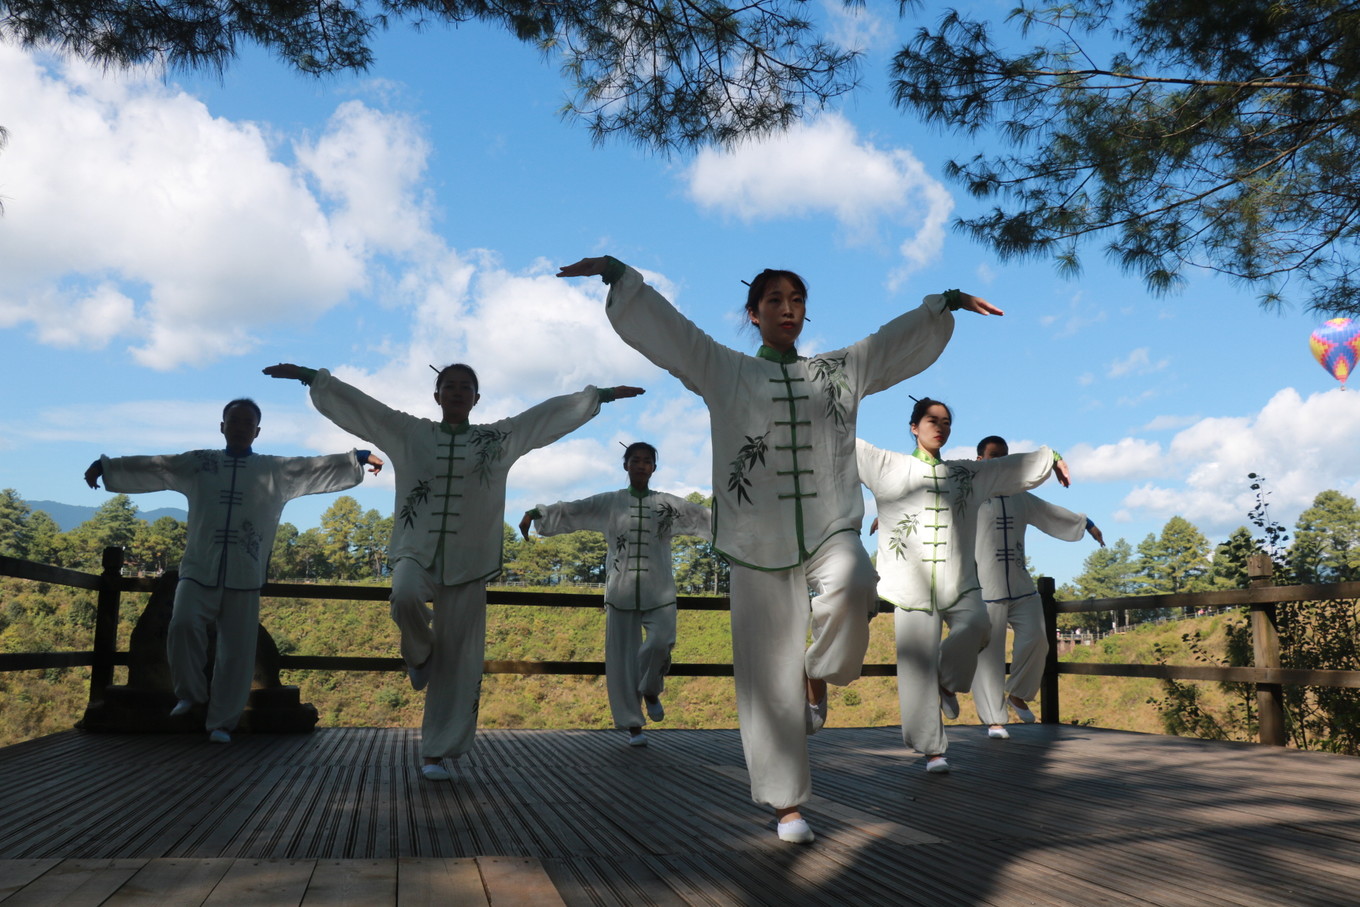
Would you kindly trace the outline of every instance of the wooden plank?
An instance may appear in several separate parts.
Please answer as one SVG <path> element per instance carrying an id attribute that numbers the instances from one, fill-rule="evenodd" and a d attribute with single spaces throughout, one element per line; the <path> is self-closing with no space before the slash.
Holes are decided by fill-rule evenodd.
<path id="1" fill-rule="evenodd" d="M 98 907 L 145 864 L 145 860 L 123 859 L 93 860 L 77 859 L 65 859 L 4 900 L 6 907 L 50 907 L 55 904 L 65 907 Z"/>
<path id="2" fill-rule="evenodd" d="M 439 859 L 402 857 L 398 862 L 397 907 L 442 907 L 447 904 L 459 907 L 486 907 L 489 903 L 477 863 L 473 858 Z"/>
<path id="3" fill-rule="evenodd" d="M 0 901 L 2 901 L 60 863 L 60 859 L 32 859 L 28 860 L 0 860 Z"/>
<path id="4" fill-rule="evenodd" d="M 260 860 L 236 859 L 204 902 L 204 907 L 281 907 L 301 904 L 315 869 L 315 862 L 307 860 Z"/>
<path id="5" fill-rule="evenodd" d="M 394 860 L 320 860 L 317 864 L 303 900 L 303 907 L 371 907 L 396 903 L 398 867 Z"/>
<path id="6" fill-rule="evenodd" d="M 478 857 L 477 862 L 490 904 L 495 907 L 566 907 L 564 902 L 540 861 L 534 858 L 496 857 Z"/>
<path id="7" fill-rule="evenodd" d="M 213 889 L 232 866 L 233 861 L 227 857 L 206 859 L 155 859 L 149 861 L 105 902 L 103 907 L 163 907 L 167 904 L 200 904 L 209 897 Z"/>

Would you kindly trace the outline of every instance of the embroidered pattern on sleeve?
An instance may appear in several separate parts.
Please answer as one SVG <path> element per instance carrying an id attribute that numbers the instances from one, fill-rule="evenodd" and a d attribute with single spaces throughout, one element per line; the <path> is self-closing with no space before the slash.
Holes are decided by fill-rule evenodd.
<path id="1" fill-rule="evenodd" d="M 746 475 L 758 462 L 761 466 L 765 466 L 765 456 L 767 449 L 767 439 L 770 432 L 758 437 L 746 436 L 746 444 L 740 448 L 737 458 L 731 461 L 732 470 L 729 476 L 728 490 L 736 492 L 738 503 L 752 503 L 747 490 L 752 484 Z"/>

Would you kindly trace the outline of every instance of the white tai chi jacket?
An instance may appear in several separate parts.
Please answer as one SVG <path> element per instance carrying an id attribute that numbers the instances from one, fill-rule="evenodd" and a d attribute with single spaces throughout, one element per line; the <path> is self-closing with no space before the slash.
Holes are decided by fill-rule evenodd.
<path id="1" fill-rule="evenodd" d="M 1085 514 L 1071 511 L 1043 500 L 1027 492 L 1010 495 L 999 495 L 984 502 L 978 512 L 975 558 L 984 601 L 1005 604 L 1038 593 L 1033 580 L 1026 568 L 1024 543 L 1026 526 L 1032 526 L 1053 537 L 1072 542 L 1082 540 L 1087 530 L 1088 520 Z"/>
<path id="2" fill-rule="evenodd" d="M 652 490 L 639 492 L 630 487 L 578 500 L 538 506 L 536 522 L 540 535 L 549 536 L 583 530 L 595 531 L 604 534 L 611 556 L 607 563 L 605 603 L 620 610 L 649 610 L 675 604 L 677 593 L 673 577 L 671 543 L 675 535 L 686 535 L 711 540 L 710 523 L 712 512 L 706 507 L 663 492 Z"/>
<path id="3" fill-rule="evenodd" d="M 287 501 L 302 495 L 343 491 L 360 483 L 364 472 L 355 452 L 314 457 L 278 457 L 249 452 L 239 456 L 224 450 L 196 450 L 174 455 L 101 457 L 106 490 L 130 494 L 169 490 L 184 494 L 188 501 L 188 521 L 185 553 L 180 565 L 180 580 L 191 580 L 204 586 L 240 590 L 258 590 L 263 586 L 281 513 Z"/>
<path id="4" fill-rule="evenodd" d="M 501 572 L 506 479 L 509 469 L 523 454 L 552 442 L 584 424 L 598 413 L 603 393 L 595 387 L 546 400 L 520 414 L 488 424 L 463 423 L 455 427 L 393 409 L 320 369 L 311 380 L 311 399 L 318 410 L 337 425 L 377 446 L 389 458 L 396 477 L 394 524 L 389 550 L 390 562 L 408 557 L 432 572 L 438 583 L 452 585 L 490 579 Z"/>
<path id="5" fill-rule="evenodd" d="M 612 283 L 606 313 L 620 337 L 704 399 L 710 413 L 714 494 L 713 523 L 715 547 L 733 563 L 761 570 L 785 570 L 803 562 L 836 532 L 860 532 L 864 512 L 855 461 L 854 435 L 860 398 L 887 388 L 926 369 L 934 362 L 952 335 L 954 320 L 943 295 L 928 295 L 921 306 L 890 321 L 876 333 L 848 347 L 806 358 L 791 350 L 786 356 L 765 347 L 754 357 L 719 344 L 682 315 L 632 268 Z"/>
<path id="6" fill-rule="evenodd" d="M 858 439 L 857 455 L 860 478 L 875 496 L 879 514 L 877 570 L 879 574 L 878 596 L 905 610 L 948 611 L 969 593 L 978 593 L 980 586 L 974 561 L 974 541 L 977 512 L 982 503 L 994 495 L 1018 492 L 1041 484 L 1052 472 L 1054 457 L 1050 448 L 988 460 L 937 460 L 918 448 L 911 455 L 881 449 Z"/>

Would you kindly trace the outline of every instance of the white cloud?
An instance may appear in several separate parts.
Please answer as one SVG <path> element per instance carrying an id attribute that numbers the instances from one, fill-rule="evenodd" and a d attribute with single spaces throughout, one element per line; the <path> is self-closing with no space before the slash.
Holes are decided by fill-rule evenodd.
<path id="1" fill-rule="evenodd" d="M 1124 464 L 1133 467 L 1108 475 L 1110 479 L 1133 476 L 1140 463 L 1158 476 L 1128 493 L 1123 500 L 1124 513 L 1130 517 L 1164 519 L 1180 514 L 1208 533 L 1224 534 L 1244 522 L 1254 499 L 1246 478 L 1250 472 L 1266 476 L 1273 518 L 1289 526 L 1322 490 L 1333 489 L 1352 496 L 1360 492 L 1360 469 L 1353 452 L 1360 447 L 1360 395 L 1335 389 L 1301 398 L 1297 391 L 1288 387 L 1276 393 L 1257 414 L 1246 417 L 1201 419 L 1175 435 L 1162 458 L 1155 455 L 1158 446 L 1128 438 L 1113 447 L 1146 454 L 1142 459 L 1132 454 Z M 1092 477 L 1089 467 L 1082 475 Z"/>
<path id="2" fill-rule="evenodd" d="M 835 0 L 823 0 L 822 11 L 828 23 L 825 33 L 828 41 L 841 48 L 861 52 L 883 47 L 896 36 L 894 22 L 872 11 L 865 5 L 849 4 Z"/>
<path id="3" fill-rule="evenodd" d="M 831 214 L 840 224 L 845 242 L 859 245 L 876 241 L 882 229 L 908 230 L 897 251 L 906 261 L 893 273 L 893 283 L 938 258 L 943 246 L 946 225 L 954 203 L 946 187 L 926 173 L 923 163 L 908 149 L 882 149 L 859 136 L 853 125 L 841 115 L 827 114 L 815 121 L 799 124 L 780 134 L 745 142 L 729 150 L 703 149 L 687 172 L 689 194 L 700 206 L 749 221 L 794 218 L 822 212 Z"/>
<path id="4" fill-rule="evenodd" d="M 411 188 L 422 173 L 427 146 L 409 121 L 349 102 L 337 110 L 322 137 L 297 149 L 299 165 L 280 159 L 274 137 L 257 124 L 215 118 L 202 102 L 143 73 L 107 74 L 74 60 L 36 55 L 0 43 L 0 83 L 5 85 L 5 124 L 11 135 L 2 159 L 6 241 L 0 248 L 0 327 L 31 325 L 39 343 L 99 349 L 115 338 L 129 345 L 136 362 L 165 370 L 243 352 L 274 324 L 310 320 L 365 284 L 369 254 L 406 252 L 426 241 L 424 205 Z"/>
<path id="5" fill-rule="evenodd" d="M 1054 329 L 1053 334 L 1054 338 L 1065 338 L 1073 336 L 1090 327 L 1104 322 L 1109 319 L 1107 309 L 1094 306 L 1081 291 L 1075 291 L 1062 311 L 1052 311 L 1039 316 L 1039 322 L 1042 326 Z"/>
<path id="6" fill-rule="evenodd" d="M 1084 482 L 1109 482 L 1160 474 L 1165 468 L 1162 447 L 1156 443 L 1134 438 L 1125 438 L 1113 444 L 1094 446 L 1087 444 L 1077 444 L 1063 451 L 1064 458 L 1070 459 Z"/>
<path id="7" fill-rule="evenodd" d="M 1126 356 L 1110 363 L 1107 367 L 1107 376 L 1113 378 L 1123 377 L 1131 375 L 1143 375 L 1165 369 L 1169 363 L 1169 359 L 1152 360 L 1149 347 L 1141 347 L 1132 351 Z"/>

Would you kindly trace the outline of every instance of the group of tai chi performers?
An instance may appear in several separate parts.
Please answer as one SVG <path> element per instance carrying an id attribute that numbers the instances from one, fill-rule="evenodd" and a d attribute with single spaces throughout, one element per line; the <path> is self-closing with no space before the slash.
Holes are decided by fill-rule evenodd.
<path id="1" fill-rule="evenodd" d="M 910 455 L 879 449 L 855 436 L 859 401 L 925 370 L 951 337 L 955 310 L 1002 315 L 990 302 L 955 289 L 935 295 L 852 346 L 806 358 L 795 347 L 805 322 L 807 287 L 795 272 L 766 269 L 750 283 L 744 312 L 762 340 L 754 356 L 724 347 L 686 319 L 632 268 L 602 256 L 561 267 L 559 278 L 600 276 L 609 287 L 606 315 L 621 338 L 705 400 L 711 416 L 714 500 L 712 510 L 650 488 L 658 452 L 643 441 L 624 450 L 628 488 L 527 511 L 519 527 L 545 535 L 589 529 L 604 533 L 609 549 L 605 595 L 607 689 L 614 720 L 634 746 L 645 745 L 644 724 L 665 718 L 661 696 L 677 631 L 670 545 L 675 534 L 706 537 L 730 563 L 731 630 L 738 718 L 753 800 L 773 808 L 780 840 L 809 844 L 815 837 L 800 809 L 812 793 L 807 741 L 827 720 L 827 684 L 845 685 L 859 677 L 880 597 L 894 605 L 903 742 L 927 757 L 927 772 L 948 772 L 943 716 L 958 717 L 958 694 L 972 689 L 991 737 L 1006 738 L 1010 710 L 1033 722 L 1027 702 L 1037 693 L 1046 650 L 1039 600 L 1024 563 L 1025 526 L 1068 540 L 1102 536 L 1088 519 L 1025 493 L 1054 474 L 1068 485 L 1067 464 L 1049 448 L 1012 456 L 999 436 L 983 439 L 976 460 L 940 460 L 953 420 L 947 405 L 927 398 L 917 401 L 909 422 L 918 447 Z M 641 395 L 638 387 L 593 388 L 547 400 L 516 416 L 485 424 L 468 421 L 480 398 L 477 374 L 466 364 L 447 365 L 435 379 L 438 421 L 394 410 L 323 370 L 279 363 L 263 373 L 307 384 L 314 407 L 337 425 L 386 453 L 396 476 L 390 604 L 410 682 L 427 693 L 422 724 L 422 775 L 433 782 L 452 778 L 447 766 L 471 748 L 476 728 L 485 644 L 486 583 L 500 572 L 507 473 L 516 460 L 589 422 L 604 402 Z M 259 407 L 244 398 L 227 404 L 220 424 L 227 448 L 166 456 L 99 458 L 85 473 L 89 486 L 130 493 L 175 489 L 189 500 L 189 529 L 167 646 L 179 715 L 203 710 L 210 741 L 227 743 L 249 699 L 261 587 L 283 504 L 296 496 L 348 489 L 386 464 L 367 449 L 320 457 L 271 457 L 252 452 L 261 421 Z M 874 494 L 878 512 L 877 570 L 861 543 L 862 483 Z M 208 627 L 219 634 L 211 690 L 205 678 Z M 1010 678 L 1005 680 L 1006 626 L 1016 631 Z"/>

